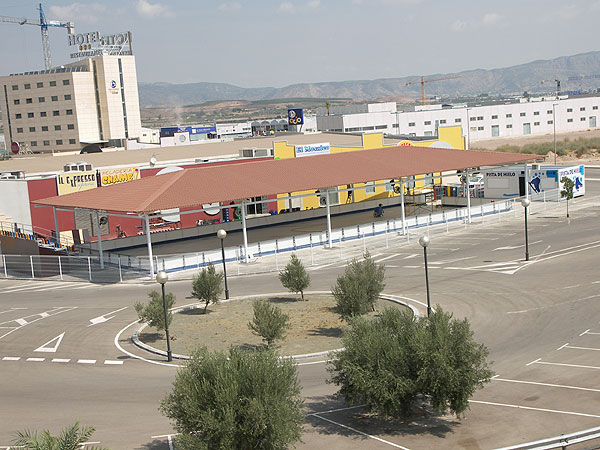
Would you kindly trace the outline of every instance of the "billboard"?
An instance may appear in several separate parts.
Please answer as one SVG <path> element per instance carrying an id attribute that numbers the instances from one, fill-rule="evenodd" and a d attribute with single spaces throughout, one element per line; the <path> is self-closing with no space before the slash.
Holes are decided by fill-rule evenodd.
<path id="1" fill-rule="evenodd" d="M 97 187 L 96 171 L 82 171 L 80 172 L 72 172 L 57 174 L 56 178 L 57 184 L 58 196 L 92 189 Z"/>
<path id="2" fill-rule="evenodd" d="M 295 108 L 297 109 L 288 109 L 288 123 L 291 125 L 300 125 L 304 124 L 303 115 L 303 109 L 299 108 Z"/>
<path id="3" fill-rule="evenodd" d="M 105 186 L 110 185 L 123 183 L 138 179 L 140 178 L 140 172 L 139 168 L 118 168 L 114 169 L 108 169 L 100 171 L 100 178 L 101 186 Z"/>
<path id="4" fill-rule="evenodd" d="M 319 155 L 330 154 L 330 143 L 319 143 L 317 144 L 299 145 L 295 146 L 295 157 L 301 157 Z"/>

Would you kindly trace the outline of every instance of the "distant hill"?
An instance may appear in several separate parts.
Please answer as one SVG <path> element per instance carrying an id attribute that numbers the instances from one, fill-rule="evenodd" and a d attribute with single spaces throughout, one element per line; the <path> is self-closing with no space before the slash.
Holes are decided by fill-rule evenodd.
<path id="1" fill-rule="evenodd" d="M 406 81 L 418 81 L 418 76 L 400 78 L 295 84 L 280 88 L 267 87 L 261 88 L 245 88 L 223 83 L 207 83 L 203 82 L 184 84 L 154 83 L 139 83 L 140 106 L 161 105 L 188 105 L 220 100 L 261 100 L 295 98 L 363 98 L 368 99 L 388 97 L 420 97 L 420 83 L 406 86 Z M 425 78 L 439 78 L 447 76 L 457 76 L 458 78 L 440 81 L 426 85 L 427 96 L 437 95 L 447 97 L 475 96 L 481 94 L 518 94 L 524 91 L 533 92 L 553 92 L 555 88 L 554 79 L 562 80 L 561 90 L 591 89 L 600 86 L 600 77 L 574 81 L 566 81 L 570 77 L 588 76 L 600 74 L 600 51 L 561 57 L 551 60 L 540 60 L 510 67 L 490 70 L 478 69 L 458 73 L 438 74 L 430 74 Z M 541 80 L 549 81 L 542 85 Z"/>

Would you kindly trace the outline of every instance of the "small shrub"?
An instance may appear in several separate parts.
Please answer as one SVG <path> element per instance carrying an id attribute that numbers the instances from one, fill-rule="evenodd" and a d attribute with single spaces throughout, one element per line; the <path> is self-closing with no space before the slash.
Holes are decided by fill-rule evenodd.
<path id="1" fill-rule="evenodd" d="M 162 294 L 155 290 L 153 290 L 147 294 L 150 299 L 147 305 L 137 301 L 134 306 L 139 318 L 140 322 L 147 322 L 150 326 L 155 328 L 159 331 L 165 330 L 164 309 L 162 298 Z M 172 320 L 172 314 L 170 310 L 173 306 L 175 302 L 175 295 L 169 292 L 165 294 L 165 301 L 167 308 L 167 319 L 169 326 Z"/>
<path id="2" fill-rule="evenodd" d="M 283 339 L 290 326 L 289 320 L 289 316 L 282 311 L 279 307 L 265 300 L 255 300 L 253 303 L 253 320 L 247 324 L 249 329 L 259 336 L 262 337 L 269 347 L 277 340 Z"/>
<path id="3" fill-rule="evenodd" d="M 205 303 L 204 312 L 205 314 L 209 303 L 218 303 L 221 294 L 223 290 L 221 286 L 224 276 L 222 273 L 217 273 L 213 264 L 209 263 L 208 267 L 202 269 L 200 273 L 194 276 L 192 284 L 192 291 L 191 295 L 196 298 Z"/>
<path id="4" fill-rule="evenodd" d="M 304 298 L 304 292 L 310 285 L 310 278 L 301 260 L 294 254 L 292 254 L 288 263 L 285 267 L 284 270 L 279 272 L 279 279 L 284 287 L 290 291 L 296 293 L 300 292 L 302 301 Z"/>

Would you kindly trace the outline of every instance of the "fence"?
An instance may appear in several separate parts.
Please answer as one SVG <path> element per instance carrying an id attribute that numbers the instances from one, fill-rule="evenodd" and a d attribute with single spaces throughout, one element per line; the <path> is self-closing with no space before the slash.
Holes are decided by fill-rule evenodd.
<path id="1" fill-rule="evenodd" d="M 562 449 L 560 450 L 574 449 L 573 445 L 578 447 L 575 448 L 584 448 L 577 444 L 587 443 L 585 448 L 590 449 L 589 445 L 590 441 L 596 441 L 597 444 L 600 439 L 600 427 L 596 427 L 556 437 L 544 439 L 528 443 L 495 449 L 498 450 L 543 450 Z M 594 446 L 593 448 L 598 448 L 598 446 Z"/>

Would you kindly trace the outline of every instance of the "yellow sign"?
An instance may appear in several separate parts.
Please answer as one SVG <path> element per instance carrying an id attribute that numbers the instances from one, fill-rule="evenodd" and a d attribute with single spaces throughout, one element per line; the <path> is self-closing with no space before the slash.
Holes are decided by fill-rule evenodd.
<path id="1" fill-rule="evenodd" d="M 83 191 L 95 188 L 97 187 L 96 171 L 82 171 L 80 172 L 72 172 L 57 174 L 57 180 L 58 196 L 71 193 Z"/>
<path id="2" fill-rule="evenodd" d="M 412 141 L 404 140 L 405 141 L 401 141 L 396 145 L 401 146 L 412 146 L 414 145 Z"/>
<path id="3" fill-rule="evenodd" d="M 101 186 L 105 186 L 110 185 L 123 183 L 138 179 L 140 178 L 140 172 L 139 168 L 119 168 L 115 169 L 100 170 L 100 176 Z"/>

